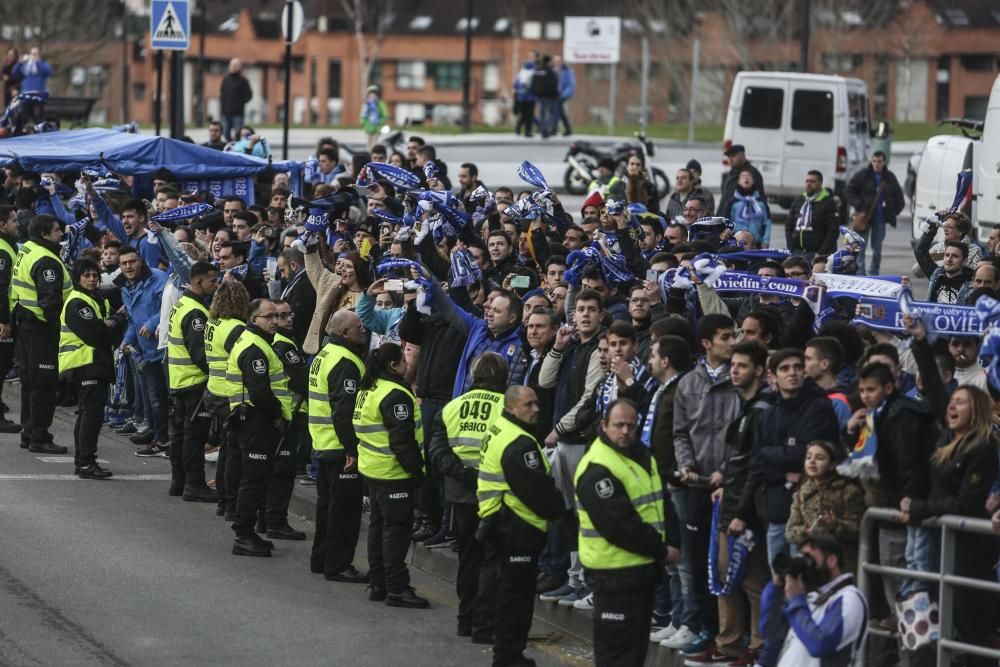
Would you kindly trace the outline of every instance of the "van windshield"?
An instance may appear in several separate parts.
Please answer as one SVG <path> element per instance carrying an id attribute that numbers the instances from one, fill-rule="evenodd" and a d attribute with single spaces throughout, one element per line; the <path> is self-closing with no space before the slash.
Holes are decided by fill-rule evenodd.
<path id="1" fill-rule="evenodd" d="M 780 88 L 747 87 L 744 92 L 743 100 L 740 117 L 740 126 L 748 128 L 773 129 L 779 129 L 782 125 L 782 119 L 784 90 Z"/>
<path id="2" fill-rule="evenodd" d="M 834 125 L 834 101 L 832 92 L 820 90 L 811 90 L 799 89 L 793 93 L 791 125 L 792 130 L 815 132 L 832 132 Z"/>

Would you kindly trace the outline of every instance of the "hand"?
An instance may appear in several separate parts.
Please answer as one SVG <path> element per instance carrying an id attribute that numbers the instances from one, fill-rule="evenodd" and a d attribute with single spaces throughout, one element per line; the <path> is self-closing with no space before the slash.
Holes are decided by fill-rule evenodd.
<path id="1" fill-rule="evenodd" d="M 1000 511 L 993 514 L 991 521 L 991 528 L 994 533 L 1000 534 Z"/>
<path id="2" fill-rule="evenodd" d="M 847 431 L 850 433 L 854 433 L 860 430 L 866 419 L 867 415 L 867 411 L 863 408 L 857 410 L 850 418 L 847 425 Z"/>
<path id="3" fill-rule="evenodd" d="M 683 483 L 687 483 L 696 482 L 698 479 L 698 474 L 692 470 L 688 468 L 683 468 L 680 473 L 680 481 Z"/>
<path id="4" fill-rule="evenodd" d="M 675 547 L 669 546 L 668 545 L 667 550 L 666 562 L 669 564 L 672 564 L 680 561 L 681 555 L 680 550 Z"/>
<path id="5" fill-rule="evenodd" d="M 350 456 L 346 456 L 346 460 L 344 468 L 343 467 L 344 472 L 353 472 L 356 466 L 357 462 L 357 457 Z"/>
<path id="6" fill-rule="evenodd" d="M 109 328 L 113 328 L 117 325 L 116 324 L 115 320 L 105 319 L 103 321 L 105 325 Z"/>
<path id="7" fill-rule="evenodd" d="M 900 512 L 897 517 L 899 522 L 905 524 L 909 524 L 911 520 L 911 516 L 909 512 Z"/>
<path id="8" fill-rule="evenodd" d="M 160 233 L 164 229 L 162 225 L 158 222 L 153 220 L 147 220 L 147 228 L 155 234 Z"/>
<path id="9" fill-rule="evenodd" d="M 900 501 L 899 508 L 903 513 L 908 513 L 911 511 L 911 507 L 912 499 L 909 497 L 905 497 Z"/>
<path id="10" fill-rule="evenodd" d="M 805 595 L 806 593 L 806 589 L 800 577 L 790 575 L 786 575 L 785 578 L 784 590 L 786 600 Z"/>
<path id="11" fill-rule="evenodd" d="M 711 497 L 712 502 L 722 502 L 724 495 L 724 488 L 717 488 L 712 492 Z"/>
<path id="12" fill-rule="evenodd" d="M 903 322 L 906 333 L 916 340 L 921 341 L 925 339 L 927 335 L 926 328 L 922 322 L 911 314 L 903 314 Z"/>
<path id="13" fill-rule="evenodd" d="M 10 324 L 0 324 L 0 339 L 10 339 L 12 332 L 12 328 Z"/>
<path id="14" fill-rule="evenodd" d="M 270 271 L 265 267 L 262 271 L 262 276 L 265 282 L 270 282 L 271 278 Z"/>
<path id="15" fill-rule="evenodd" d="M 611 362 L 610 369 L 617 377 L 620 382 L 624 384 L 629 380 L 634 378 L 633 371 L 630 363 L 626 361 L 621 357 L 615 357 Z"/>
<path id="16" fill-rule="evenodd" d="M 382 247 L 387 247 L 391 246 L 394 238 L 394 234 L 391 229 L 387 229 L 382 232 L 379 239 L 379 242 Z"/>
<path id="17" fill-rule="evenodd" d="M 502 289 L 506 291 L 510 291 L 510 285 L 511 281 L 515 274 L 513 273 L 508 273 L 505 277 L 502 283 Z"/>
<path id="18" fill-rule="evenodd" d="M 562 351 L 569 343 L 575 331 L 575 327 L 568 325 L 562 325 L 557 332 L 553 348 L 558 351 Z"/>
<path id="19" fill-rule="evenodd" d="M 119 347 L 119 350 L 124 354 L 122 355 L 129 356 L 130 354 L 129 349 L 126 343 L 122 342 Z"/>
<path id="20" fill-rule="evenodd" d="M 151 330 L 143 324 L 139 331 L 139 335 L 147 339 L 152 339 L 155 335 L 155 331 Z"/>
<path id="21" fill-rule="evenodd" d="M 728 527 L 728 533 L 732 535 L 739 535 L 743 533 L 746 529 L 746 523 L 740 519 L 734 517 L 731 521 Z"/>
<path id="22" fill-rule="evenodd" d="M 722 473 L 718 471 L 715 471 L 710 474 L 708 482 L 711 488 L 716 488 L 721 486 L 723 481 L 723 477 Z"/>
<path id="23" fill-rule="evenodd" d="M 375 297 L 379 293 L 382 291 L 383 286 L 387 279 L 385 278 L 374 281 L 366 291 L 366 294 L 371 297 Z"/>
<path id="24" fill-rule="evenodd" d="M 653 304 L 657 304 L 661 302 L 660 292 L 659 287 L 656 281 L 644 280 L 643 286 L 647 296 Z"/>
<path id="25" fill-rule="evenodd" d="M 552 448 L 557 446 L 558 440 L 558 433 L 554 428 L 546 438 L 545 437 L 544 446 L 547 448 Z"/>
<path id="26" fill-rule="evenodd" d="M 341 238 L 334 243 L 333 249 L 333 253 L 340 253 L 345 251 L 348 249 L 346 240 Z"/>
<path id="27" fill-rule="evenodd" d="M 235 274 L 229 271 L 225 271 L 223 275 L 223 282 L 237 282 Z"/>
<path id="28" fill-rule="evenodd" d="M 801 473 L 789 472 L 785 474 L 786 483 L 798 484 L 801 478 Z"/>
<path id="29" fill-rule="evenodd" d="M 992 513 L 1000 509 L 1000 493 L 993 493 L 988 496 L 985 506 L 988 512 Z M 2 333 L 2 328 L 0 328 L 0 333 Z"/>
<path id="30" fill-rule="evenodd" d="M 253 235 L 252 240 L 259 244 L 265 243 L 266 239 L 263 232 L 263 228 L 261 228 Z"/>

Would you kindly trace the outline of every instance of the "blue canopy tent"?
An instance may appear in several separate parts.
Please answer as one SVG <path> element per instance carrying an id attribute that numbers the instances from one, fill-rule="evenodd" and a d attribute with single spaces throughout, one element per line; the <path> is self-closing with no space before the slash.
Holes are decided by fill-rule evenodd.
<path id="1" fill-rule="evenodd" d="M 164 168 L 170 171 L 181 181 L 184 188 L 194 187 L 211 191 L 213 195 L 240 194 L 248 188 L 249 198 L 253 197 L 252 178 L 263 171 L 289 172 L 293 191 L 299 191 L 302 165 L 293 161 L 271 161 L 239 153 L 224 152 L 161 136 L 144 136 L 97 128 L 88 128 L 30 135 L 0 140 L 0 167 L 16 162 L 26 170 L 42 173 L 79 170 L 85 168 L 104 168 L 115 173 L 147 178 Z"/>

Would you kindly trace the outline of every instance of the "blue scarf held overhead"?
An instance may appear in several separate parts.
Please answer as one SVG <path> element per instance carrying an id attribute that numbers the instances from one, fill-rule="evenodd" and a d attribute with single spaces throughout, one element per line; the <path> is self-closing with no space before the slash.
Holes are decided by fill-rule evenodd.
<path id="1" fill-rule="evenodd" d="M 396 188 L 402 190 L 412 190 L 420 187 L 420 180 L 417 175 L 407 170 L 397 166 L 386 163 L 369 162 L 366 166 L 383 180 L 386 180 Z"/>
<path id="2" fill-rule="evenodd" d="M 520 178 L 527 183 L 543 190 L 549 190 L 550 188 L 544 176 L 538 168 L 528 161 L 524 161 L 518 168 L 517 173 Z"/>

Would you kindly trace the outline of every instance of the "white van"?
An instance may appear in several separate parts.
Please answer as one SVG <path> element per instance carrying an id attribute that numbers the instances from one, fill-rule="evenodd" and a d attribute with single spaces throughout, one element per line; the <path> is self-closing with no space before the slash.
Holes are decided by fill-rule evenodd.
<path id="1" fill-rule="evenodd" d="M 982 144 L 977 140 L 966 136 L 956 135 L 938 135 L 928 139 L 921 154 L 916 180 L 913 204 L 912 237 L 919 238 L 922 234 L 922 222 L 937 212 L 950 207 L 955 196 L 958 173 L 966 168 L 973 169 Z M 973 211 L 966 211 L 974 218 Z"/>
<path id="2" fill-rule="evenodd" d="M 745 146 L 748 160 L 761 171 L 768 198 L 785 207 L 803 191 L 807 171 L 815 169 L 824 174 L 824 185 L 842 194 L 851 175 L 867 164 L 871 144 L 869 107 L 866 83 L 860 79 L 828 75 L 762 71 L 745 71 L 737 74 L 731 93 L 724 133 L 724 149 L 740 143 Z"/>
<path id="3" fill-rule="evenodd" d="M 977 227 L 980 240 L 986 240 L 994 227 L 1000 227 L 1000 75 L 993 84 L 984 121 L 980 152 L 973 178 Z"/>

